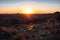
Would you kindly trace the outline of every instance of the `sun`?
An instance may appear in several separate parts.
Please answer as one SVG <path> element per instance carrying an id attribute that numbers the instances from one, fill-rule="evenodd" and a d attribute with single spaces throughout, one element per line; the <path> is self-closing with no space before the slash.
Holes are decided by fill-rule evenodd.
<path id="1" fill-rule="evenodd" d="M 26 14 L 32 14 L 33 12 L 33 10 L 29 8 L 26 8 L 23 12 Z"/>
<path id="2" fill-rule="evenodd" d="M 25 9 L 25 13 L 29 14 L 33 12 L 32 11 L 31 9 Z"/>
<path id="3" fill-rule="evenodd" d="M 32 9 L 30 8 L 26 8 L 22 10 L 22 13 L 25 14 L 33 14 L 34 13 Z"/>

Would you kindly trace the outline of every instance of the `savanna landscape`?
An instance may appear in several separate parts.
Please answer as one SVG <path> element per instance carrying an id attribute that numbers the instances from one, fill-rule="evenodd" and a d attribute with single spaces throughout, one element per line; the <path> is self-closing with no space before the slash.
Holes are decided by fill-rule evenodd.
<path id="1" fill-rule="evenodd" d="M 31 19 L 29 19 L 26 17 L 23 16 L 26 14 L 0 14 L 0 40 L 60 40 L 60 17 L 59 19 L 60 15 L 60 12 L 56 12 L 52 14 L 37 14 L 33 15 L 35 14 L 29 14 L 34 16 L 31 17 L 33 18 L 29 17 Z"/>
<path id="2" fill-rule="evenodd" d="M 60 0 L 0 0 L 0 40 L 60 40 Z"/>

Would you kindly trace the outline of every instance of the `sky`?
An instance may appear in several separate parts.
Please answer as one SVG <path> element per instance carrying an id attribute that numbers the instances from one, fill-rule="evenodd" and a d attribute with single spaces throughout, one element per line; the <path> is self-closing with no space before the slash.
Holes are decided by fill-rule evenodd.
<path id="1" fill-rule="evenodd" d="M 31 9 L 36 11 L 36 13 L 49 13 L 57 11 L 60 11 L 60 0 L 0 0 L 0 13 L 20 13 L 20 9 L 21 10 L 25 8 L 31 8 Z"/>

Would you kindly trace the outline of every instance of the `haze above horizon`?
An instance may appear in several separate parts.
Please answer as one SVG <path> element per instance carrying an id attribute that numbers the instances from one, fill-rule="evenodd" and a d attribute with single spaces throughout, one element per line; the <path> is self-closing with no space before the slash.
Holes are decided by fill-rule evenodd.
<path id="1" fill-rule="evenodd" d="M 25 13 L 23 12 L 28 13 L 51 13 L 56 11 L 60 11 L 60 0 L 0 0 L 0 13 Z"/>

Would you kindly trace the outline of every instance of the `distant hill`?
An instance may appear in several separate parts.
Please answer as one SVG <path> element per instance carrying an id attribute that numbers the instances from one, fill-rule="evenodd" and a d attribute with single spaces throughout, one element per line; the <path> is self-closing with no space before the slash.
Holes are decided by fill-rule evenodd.
<path id="1" fill-rule="evenodd" d="M 53 15 L 59 22 L 60 20 L 60 11 L 59 13 L 58 11 L 54 13 Z"/>

